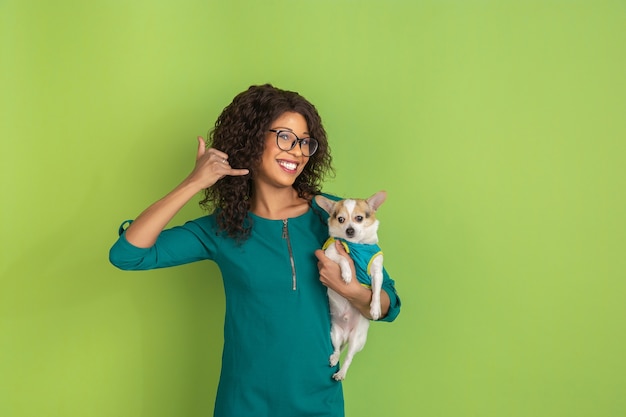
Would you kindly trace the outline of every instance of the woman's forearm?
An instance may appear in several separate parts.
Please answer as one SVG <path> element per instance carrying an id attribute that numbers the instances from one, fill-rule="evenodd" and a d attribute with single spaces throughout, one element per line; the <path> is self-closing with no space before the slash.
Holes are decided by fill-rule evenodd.
<path id="1" fill-rule="evenodd" d="M 346 295 L 346 299 L 356 308 L 359 310 L 362 315 L 370 319 L 372 319 L 370 312 L 370 305 L 372 298 L 372 290 L 362 286 L 361 289 L 357 291 L 353 291 Z M 381 311 L 381 317 L 378 319 L 385 317 L 389 311 L 390 303 L 390 298 L 385 290 L 381 289 L 380 295 Z"/>
<path id="2" fill-rule="evenodd" d="M 128 242 L 137 247 L 146 248 L 151 247 L 156 241 L 161 232 L 184 205 L 196 195 L 201 189 L 192 181 L 186 180 L 161 199 L 152 204 L 137 217 L 126 230 L 126 238 Z"/>
<path id="3" fill-rule="evenodd" d="M 126 238 L 132 245 L 143 248 L 151 247 L 156 241 L 160 233 L 184 205 L 203 189 L 211 187 L 220 179 L 227 175 L 240 176 L 249 174 L 249 169 L 234 169 L 229 166 L 227 154 L 213 148 L 205 149 L 206 145 L 202 137 L 198 137 L 198 146 L 195 167 L 188 177 L 179 185 L 167 195 L 150 206 L 135 219 L 126 231 Z"/>

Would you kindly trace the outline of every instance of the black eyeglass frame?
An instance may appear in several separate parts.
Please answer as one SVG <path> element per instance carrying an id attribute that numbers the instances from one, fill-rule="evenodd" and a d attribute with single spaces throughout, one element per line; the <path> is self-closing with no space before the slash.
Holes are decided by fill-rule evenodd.
<path id="1" fill-rule="evenodd" d="M 319 147 L 319 142 L 314 138 L 309 137 L 303 138 L 299 138 L 293 131 L 284 129 L 269 129 L 270 132 L 276 133 L 276 141 L 277 145 L 281 150 L 285 151 L 289 151 L 295 148 L 296 144 L 300 144 L 300 149 L 302 152 L 302 156 L 309 157 L 315 154 Z M 279 135 L 283 132 L 287 132 L 293 135 L 297 140 L 293 141 L 289 149 L 285 149 L 281 147 Z M 305 154 L 302 148 L 302 142 L 309 140 L 309 147 L 315 143 L 315 149 L 311 152 L 309 154 Z"/>

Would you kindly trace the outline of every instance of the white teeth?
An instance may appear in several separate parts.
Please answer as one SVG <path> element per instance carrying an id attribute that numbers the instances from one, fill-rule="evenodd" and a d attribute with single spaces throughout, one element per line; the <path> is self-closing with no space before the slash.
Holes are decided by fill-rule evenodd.
<path id="1" fill-rule="evenodd" d="M 284 161 L 279 161 L 279 164 L 289 170 L 296 170 L 297 166 L 297 164 Z"/>

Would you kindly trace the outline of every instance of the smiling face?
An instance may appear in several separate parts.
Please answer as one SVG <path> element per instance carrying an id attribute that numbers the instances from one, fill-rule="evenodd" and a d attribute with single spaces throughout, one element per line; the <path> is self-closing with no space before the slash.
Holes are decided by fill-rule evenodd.
<path id="1" fill-rule="evenodd" d="M 292 149 L 288 151 L 281 150 L 278 146 L 276 140 L 276 133 L 267 131 L 265 138 L 265 145 L 260 165 L 254 179 L 256 188 L 268 185 L 279 188 L 288 187 L 292 187 L 296 179 L 302 172 L 309 159 L 302 154 L 299 143 Z M 301 114 L 293 112 L 284 113 L 271 123 L 270 129 L 292 131 L 298 138 L 306 138 L 310 136 L 306 120 Z"/>

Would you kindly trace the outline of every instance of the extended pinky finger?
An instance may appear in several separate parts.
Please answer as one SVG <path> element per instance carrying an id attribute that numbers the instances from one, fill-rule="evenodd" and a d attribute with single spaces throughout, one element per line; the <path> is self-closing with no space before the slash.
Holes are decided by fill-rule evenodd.
<path id="1" fill-rule="evenodd" d="M 241 176 L 246 175 L 250 172 L 249 171 L 248 169 L 230 169 L 227 175 L 236 176 Z M 227 161 L 226 163 L 228 163 Z"/>

